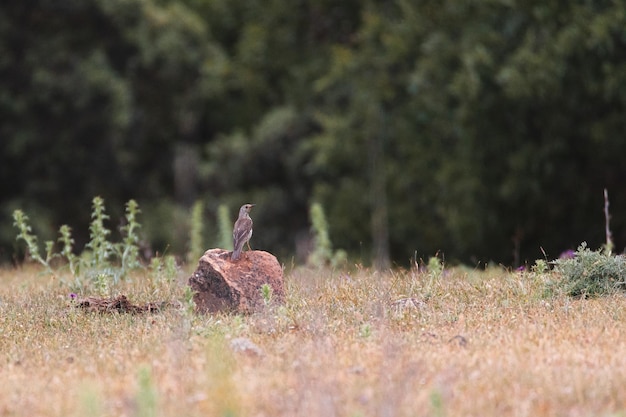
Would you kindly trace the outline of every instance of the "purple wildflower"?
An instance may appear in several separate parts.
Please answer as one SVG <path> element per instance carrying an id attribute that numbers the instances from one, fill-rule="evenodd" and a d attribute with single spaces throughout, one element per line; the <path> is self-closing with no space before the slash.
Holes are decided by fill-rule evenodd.
<path id="1" fill-rule="evenodd" d="M 569 249 L 565 251 L 564 251 L 559 255 L 559 259 L 571 259 L 575 258 L 576 254 L 574 250 Z"/>

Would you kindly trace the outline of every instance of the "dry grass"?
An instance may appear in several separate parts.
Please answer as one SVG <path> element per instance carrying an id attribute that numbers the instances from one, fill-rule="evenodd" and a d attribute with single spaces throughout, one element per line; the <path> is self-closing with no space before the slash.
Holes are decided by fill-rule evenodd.
<path id="1" fill-rule="evenodd" d="M 626 335 L 625 298 L 621 295 L 579 301 L 560 295 L 544 296 L 544 281 L 549 275 L 519 274 L 496 270 L 480 272 L 457 269 L 437 276 L 412 271 L 383 274 L 362 270 L 343 272 L 296 270 L 287 275 L 288 299 L 286 305 L 251 316 L 195 316 L 184 307 L 184 272 L 178 285 L 154 284 L 148 274 L 135 276 L 133 282 L 115 289 L 135 302 L 183 300 L 182 307 L 144 315 L 91 313 L 72 307 L 66 287 L 30 268 L 0 271 L 0 409 L 0 416 L 491 416 L 626 416 Z"/>

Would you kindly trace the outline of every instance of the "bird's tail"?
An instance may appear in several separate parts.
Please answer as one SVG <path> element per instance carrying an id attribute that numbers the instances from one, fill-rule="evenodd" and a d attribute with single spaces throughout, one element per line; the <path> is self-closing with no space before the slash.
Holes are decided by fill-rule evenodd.
<path id="1" fill-rule="evenodd" d="M 240 256 L 241 252 L 243 248 L 235 248 L 232 253 L 231 256 L 231 260 L 238 260 Z"/>

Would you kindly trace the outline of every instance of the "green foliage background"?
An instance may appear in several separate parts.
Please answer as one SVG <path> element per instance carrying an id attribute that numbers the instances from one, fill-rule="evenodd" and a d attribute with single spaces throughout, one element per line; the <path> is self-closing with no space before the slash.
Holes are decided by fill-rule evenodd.
<path id="1" fill-rule="evenodd" d="M 61 224 L 70 224 L 79 248 L 87 241 L 91 198 L 101 194 L 107 201 L 115 234 L 126 200 L 136 199 L 141 207 L 142 245 L 158 252 L 187 253 L 190 210 L 196 200 L 204 201 L 206 245 L 218 244 L 217 210 L 224 203 L 233 212 L 246 201 L 256 203 L 254 246 L 303 261 L 309 235 L 308 208 L 313 200 L 322 203 L 328 219 L 331 241 L 357 261 L 406 264 L 416 254 L 425 259 L 441 250 L 447 261 L 519 263 L 542 256 L 540 246 L 552 257 L 584 240 L 596 248 L 603 240 L 602 189 L 608 188 L 611 201 L 613 234 L 619 252 L 626 244 L 626 172 L 622 163 L 626 148 L 626 1 L 414 1 L 140 0 L 33 0 L 0 4 L 0 257 L 5 261 L 20 258 L 10 214 L 19 207 L 29 214 L 36 233 L 52 239 Z"/>

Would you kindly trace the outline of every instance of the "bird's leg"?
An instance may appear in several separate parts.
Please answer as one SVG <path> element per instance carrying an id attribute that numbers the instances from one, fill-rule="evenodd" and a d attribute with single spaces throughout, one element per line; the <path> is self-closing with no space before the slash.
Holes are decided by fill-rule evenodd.
<path id="1" fill-rule="evenodd" d="M 246 243 L 248 247 L 248 250 L 251 251 L 251 248 L 248 240 Z"/>

